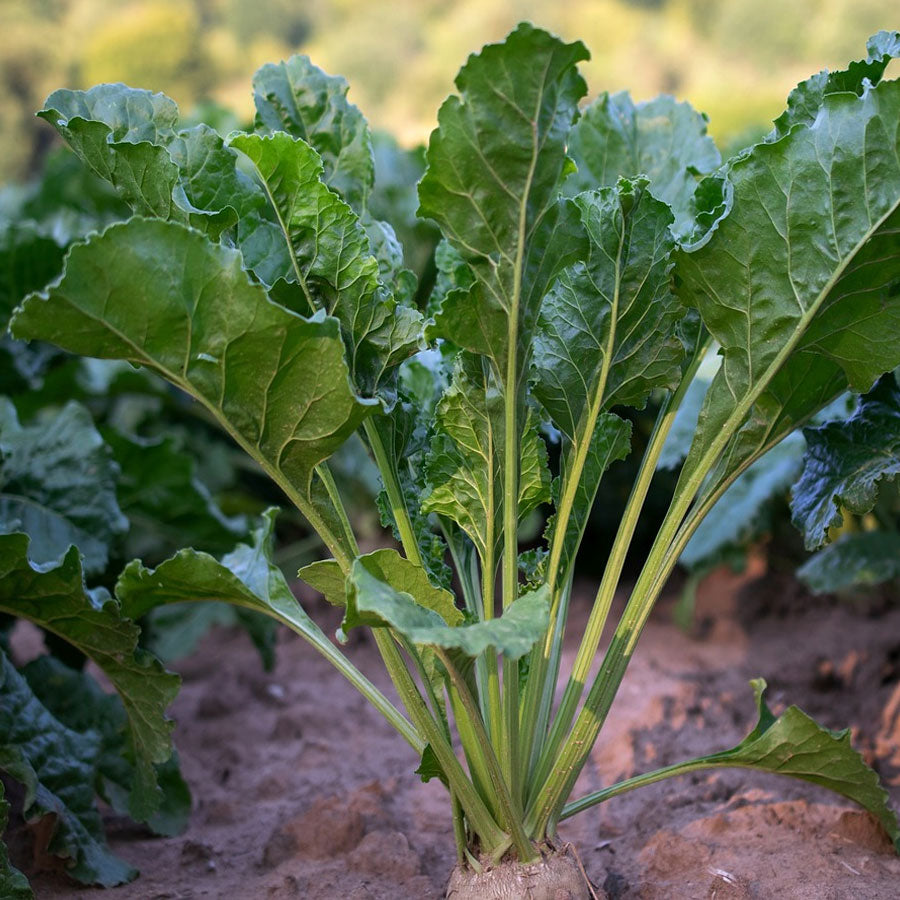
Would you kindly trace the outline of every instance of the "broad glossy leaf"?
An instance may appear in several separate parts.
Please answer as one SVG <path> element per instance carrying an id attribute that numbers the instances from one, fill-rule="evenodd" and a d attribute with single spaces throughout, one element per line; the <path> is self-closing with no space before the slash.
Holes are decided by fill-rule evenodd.
<path id="1" fill-rule="evenodd" d="M 118 695 L 105 692 L 88 672 L 71 669 L 54 656 L 42 655 L 19 670 L 36 698 L 59 723 L 79 734 L 99 737 L 93 783 L 98 794 L 120 814 L 129 815 L 129 796 L 136 775 L 128 743 L 129 726 L 127 713 Z M 174 753 L 170 759 L 156 767 L 161 796 L 159 807 L 146 822 L 155 833 L 168 836 L 180 834 L 186 828 L 191 808 L 191 794 L 180 773 L 177 757 Z M 76 780 L 81 774 L 74 772 L 65 777 Z M 59 759 L 56 764 L 64 768 L 68 760 Z"/>
<path id="2" fill-rule="evenodd" d="M 846 69 L 834 71 L 823 70 L 800 83 L 789 95 L 786 110 L 775 122 L 775 128 L 769 140 L 773 140 L 783 136 L 796 124 L 811 124 L 815 119 L 826 95 L 841 92 L 862 93 L 867 83 L 876 84 L 880 81 L 890 61 L 900 55 L 900 31 L 880 31 L 867 40 L 867 55 L 865 59 L 851 63 Z"/>
<path id="3" fill-rule="evenodd" d="M 358 108 L 347 101 L 348 84 L 343 77 L 329 75 L 314 65 L 303 55 L 294 55 L 289 60 L 261 67 L 254 76 L 253 85 L 257 130 L 267 133 L 284 132 L 311 145 L 322 159 L 325 169 L 325 182 L 346 200 L 357 212 L 361 212 L 372 189 L 375 175 L 375 166 L 371 138 L 366 120 Z"/>
<path id="4" fill-rule="evenodd" d="M 509 659 L 519 659 L 545 634 L 549 621 L 549 601 L 546 587 L 520 597 L 498 618 L 452 627 L 436 612 L 417 603 L 413 596 L 379 577 L 358 559 L 353 562 L 348 579 L 348 603 L 342 627 L 345 632 L 362 624 L 372 627 L 391 627 L 414 644 L 460 651 L 470 657 L 477 657 L 490 648 L 502 653 Z"/>
<path id="5" fill-rule="evenodd" d="M 896 846 L 900 851 L 900 832 L 896 815 L 888 804 L 888 794 L 881 786 L 875 772 L 865 764 L 860 754 L 851 746 L 849 729 L 836 732 L 823 728 L 796 706 L 791 706 L 776 719 L 765 702 L 766 682 L 760 678 L 750 682 L 755 694 L 759 720 L 753 731 L 737 747 L 700 759 L 697 763 L 718 766 L 740 766 L 796 778 L 822 786 L 858 803 L 877 817 Z"/>
<path id="6" fill-rule="evenodd" d="M 872 510 L 877 498 L 879 481 L 895 479 L 900 473 L 900 387 L 892 374 L 888 374 L 864 397 L 851 417 L 804 430 L 808 447 L 802 476 L 794 487 L 792 503 L 793 522 L 803 533 L 807 549 L 816 549 L 826 542 L 829 528 L 842 524 L 842 507 L 854 514 L 862 515 Z"/>
<path id="7" fill-rule="evenodd" d="M 684 232 L 691 221 L 692 202 L 699 177 L 718 169 L 721 159 L 713 139 L 707 135 L 707 116 L 697 112 L 687 102 L 678 102 L 668 94 L 635 105 L 627 91 L 614 94 L 603 93 L 587 107 L 572 130 L 568 150 L 579 170 L 566 183 L 568 193 L 615 185 L 619 177 L 631 178 L 642 174 L 648 177 L 650 193 L 670 206 L 674 214 L 673 226 L 677 234 Z"/>
<path id="8" fill-rule="evenodd" d="M 368 234 L 351 208 L 320 179 L 324 171 L 318 154 L 305 142 L 280 132 L 269 137 L 240 134 L 232 136 L 230 144 L 250 158 L 275 208 L 292 255 L 293 269 L 289 275 L 301 288 L 299 313 L 322 309 L 341 320 L 352 377 L 362 392 L 372 396 L 386 379 L 389 370 L 417 351 L 421 344 L 422 318 L 415 310 L 399 305 L 381 285 L 379 261 L 372 253 Z M 403 257 L 393 254 L 393 264 Z"/>
<path id="9" fill-rule="evenodd" d="M 734 207 L 691 252 L 678 252 L 676 275 L 683 301 L 698 308 L 706 326 L 722 347 L 723 365 L 708 391 L 694 442 L 681 476 L 686 480 L 705 456 L 721 447 L 738 423 L 733 420 L 736 408 L 750 417 L 747 425 L 731 442 L 714 477 L 716 482 L 739 469 L 848 388 L 867 391 L 882 373 L 900 365 L 900 291 L 900 82 L 885 82 L 858 95 L 845 93 L 827 95 L 812 125 L 799 125 L 777 142 L 760 144 L 732 163 L 729 172 Z"/>
<path id="10" fill-rule="evenodd" d="M 483 559 L 489 549 L 495 548 L 500 538 L 500 519 L 503 501 L 503 487 L 500 458 L 504 425 L 502 400 L 495 381 L 476 358 L 462 354 L 455 369 L 451 386 L 446 390 L 437 406 L 434 438 L 424 464 L 428 490 L 421 503 L 422 512 L 433 512 L 457 522 L 472 540 Z M 520 446 L 520 475 L 518 509 L 520 519 L 541 503 L 549 500 L 550 479 L 545 445 L 538 431 L 537 417 L 529 409 Z"/>
<path id="11" fill-rule="evenodd" d="M 154 765 L 167 761 L 172 753 L 170 734 L 174 724 L 165 718 L 165 710 L 178 691 L 179 677 L 164 671 L 158 661 L 137 647 L 138 627 L 123 616 L 117 604 L 103 591 L 87 593 L 78 550 L 72 547 L 58 567 L 36 566 L 28 560 L 28 536 L 23 534 L 0 535 L 0 611 L 29 620 L 70 643 L 101 669 L 119 694 L 128 716 L 130 749 L 135 765 L 135 776 L 128 803 L 130 815 L 139 820 L 146 820 L 159 808 L 160 797 Z"/>
<path id="12" fill-rule="evenodd" d="M 580 41 L 569 45 L 530 25 L 522 23 L 503 43 L 486 46 L 480 54 L 471 56 L 455 80 L 459 93 L 443 103 L 427 152 L 427 170 L 419 186 L 420 215 L 434 219 L 452 245 L 471 267 L 476 282 L 467 293 L 453 293 L 444 299 L 434 331 L 460 347 L 489 356 L 505 377 L 508 351 L 516 354 L 516 379 L 521 378 L 527 364 L 532 333 L 542 298 L 558 272 L 584 252 L 578 228 L 558 199 L 559 186 L 569 170 L 566 155 L 567 136 L 586 86 L 575 65 L 589 55 Z M 517 337 L 511 347 L 509 333 L 511 327 Z"/>
<path id="13" fill-rule="evenodd" d="M 746 469 L 722 495 L 699 525 L 679 558 L 679 562 L 692 570 L 715 564 L 722 555 L 736 545 L 746 545 L 771 523 L 770 506 L 778 496 L 785 497 L 801 469 L 805 443 L 800 435 L 795 432 Z"/>
<path id="14" fill-rule="evenodd" d="M 25 876 L 18 870 L 10 864 L 6 847 L 2 840 L 2 836 L 5 832 L 8 819 L 9 805 L 5 798 L 4 786 L 0 781 L 0 896 L 6 897 L 10 900 L 34 900 L 34 895 Z"/>
<path id="15" fill-rule="evenodd" d="M 863 587 L 880 584 L 900 577 L 900 533 L 877 530 L 842 534 L 838 539 L 810 557 L 797 571 L 797 577 L 816 594 L 834 592 L 858 586 Z"/>
<path id="16" fill-rule="evenodd" d="M 67 873 L 80 882 L 111 887 L 133 880 L 138 872 L 112 854 L 106 844 L 101 817 L 94 801 L 94 777 L 99 749 L 99 738 L 93 731 L 83 735 L 69 729 L 56 720 L 37 699 L 22 676 L 16 671 L 4 655 L 0 654 L 0 769 L 25 787 L 24 813 L 25 821 L 34 822 L 48 815 L 55 815 L 55 825 L 47 850 L 67 860 Z"/>
<path id="17" fill-rule="evenodd" d="M 106 444 L 111 448 L 120 469 L 117 490 L 118 501 L 132 525 L 126 540 L 125 558 L 162 558 L 187 544 L 211 551 L 224 551 L 246 532 L 247 525 L 243 517 L 227 518 L 215 503 L 205 485 L 196 477 L 194 460 L 190 455 L 179 450 L 173 438 L 154 440 L 124 435 L 112 429 L 105 431 Z"/>
<path id="18" fill-rule="evenodd" d="M 569 496 L 564 508 L 566 533 L 560 570 L 564 576 L 572 561 L 605 467 L 628 454 L 631 427 L 608 411 L 615 405 L 644 406 L 652 389 L 676 387 L 680 380 L 683 348 L 674 327 L 685 311 L 669 288 L 670 256 L 675 243 L 668 228 L 673 218 L 667 205 L 649 194 L 645 178 L 581 194 L 572 202 L 578 210 L 589 240 L 589 258 L 564 271 L 544 301 L 536 334 L 534 355 L 537 378 L 533 391 L 564 436 L 560 496 Z"/>
<path id="19" fill-rule="evenodd" d="M 109 448 L 95 428 L 89 411 L 73 401 L 59 411 L 25 427 L 19 424 L 14 406 L 5 397 L 0 400 L 0 532 L 26 531 L 31 537 L 30 558 L 35 563 L 59 562 L 73 544 L 83 553 L 86 572 L 94 574 L 106 568 L 110 546 L 129 526 L 117 503 L 116 486 L 119 471 Z"/>
<path id="20" fill-rule="evenodd" d="M 121 358 L 151 368 L 202 402 L 232 436 L 309 513 L 327 517 L 329 506 L 312 475 L 315 468 L 349 437 L 376 403 L 360 399 L 351 388 L 337 319 L 320 315 L 307 320 L 269 301 L 262 287 L 251 283 L 236 251 L 212 244 L 200 234 L 173 223 L 136 219 L 113 227 L 71 250 L 64 279 L 45 294 L 32 294 L 16 313 L 11 327 L 16 335 L 52 340 L 72 352 L 103 358 Z"/>

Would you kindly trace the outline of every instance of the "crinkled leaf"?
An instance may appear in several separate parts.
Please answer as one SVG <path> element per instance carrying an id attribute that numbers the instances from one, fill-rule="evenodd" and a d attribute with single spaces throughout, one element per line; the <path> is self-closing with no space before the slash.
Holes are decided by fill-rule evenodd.
<path id="1" fill-rule="evenodd" d="M 94 777 L 99 749 L 99 737 L 94 733 L 80 734 L 67 728 L 53 717 L 34 695 L 25 680 L 13 667 L 4 654 L 0 656 L 0 768 L 25 787 L 24 813 L 25 820 L 32 822 L 52 814 L 56 820 L 47 850 L 66 860 L 68 874 L 80 882 L 110 887 L 133 880 L 138 872 L 112 854 L 106 844 L 101 817 L 94 801 Z"/>
<path id="2" fill-rule="evenodd" d="M 71 250 L 64 278 L 45 293 L 31 295 L 15 314 L 12 329 L 18 335 L 52 340 L 72 352 L 103 358 L 121 358 L 149 367 L 202 402 L 242 447 L 306 510 L 326 518 L 330 506 L 312 471 L 354 432 L 376 401 L 362 401 L 351 388 L 337 319 L 320 315 L 306 320 L 269 301 L 261 287 L 250 282 L 237 251 L 211 244 L 202 235 L 174 223 L 134 219 L 122 225 L 115 225 Z"/>
<path id="3" fill-rule="evenodd" d="M 575 65 L 589 56 L 580 41 L 569 45 L 530 25 L 522 24 L 501 43 L 486 46 L 479 54 L 471 56 L 455 80 L 460 94 L 444 101 L 427 152 L 427 170 L 419 186 L 420 215 L 434 219 L 452 245 L 469 265 L 476 281 L 467 292 L 455 291 L 446 296 L 436 317 L 435 333 L 470 351 L 490 356 L 500 373 L 506 373 L 508 352 L 515 353 L 517 380 L 525 372 L 534 325 L 542 298 L 558 272 L 584 252 L 578 226 L 558 199 L 559 186 L 569 169 L 565 153 L 567 136 L 586 86 Z M 510 347 L 509 330 L 515 327 L 515 344 Z"/>
<path id="4" fill-rule="evenodd" d="M 494 549 L 500 539 L 499 517 L 503 499 L 500 457 L 504 426 L 502 400 L 496 384 L 477 359 L 463 354 L 457 364 L 451 385 L 445 392 L 437 407 L 434 438 L 424 464 L 428 489 L 421 506 L 423 512 L 433 512 L 455 521 L 468 534 L 484 559 L 488 549 Z M 520 445 L 519 518 L 549 499 L 549 473 L 546 450 L 533 412 L 529 408 Z"/>
<path id="5" fill-rule="evenodd" d="M 610 462 L 628 455 L 631 427 L 608 411 L 613 405 L 643 406 L 653 388 L 674 388 L 680 380 L 683 346 L 674 329 L 684 310 L 669 288 L 670 253 L 675 244 L 668 228 L 673 218 L 667 205 L 649 194 L 645 178 L 581 194 L 571 202 L 578 209 L 591 245 L 587 260 L 564 271 L 544 301 L 535 340 L 535 367 L 537 378 L 533 391 L 564 436 L 561 474 L 565 536 L 551 559 L 564 577 L 572 562 L 603 473 Z"/>
<path id="6" fill-rule="evenodd" d="M 94 734 L 100 738 L 95 763 L 94 785 L 97 793 L 119 813 L 129 814 L 129 796 L 135 777 L 135 769 L 128 742 L 129 725 L 126 711 L 118 695 L 104 692 L 90 674 L 70 668 L 53 656 L 43 655 L 28 664 L 20 671 L 36 698 L 59 723 L 81 735 Z M 147 821 L 150 828 L 157 834 L 172 836 L 184 832 L 191 809 L 190 792 L 180 773 L 175 753 L 170 759 L 156 767 L 161 796 L 159 807 Z M 79 773 L 72 773 L 71 778 L 77 778 Z"/>
<path id="7" fill-rule="evenodd" d="M 900 55 L 900 32 L 880 31 L 867 40 L 867 55 L 865 59 L 851 63 L 845 70 L 830 71 L 824 70 L 800 83 L 789 95 L 786 110 L 775 122 L 775 128 L 768 140 L 774 140 L 783 136 L 796 124 L 811 124 L 815 119 L 826 95 L 831 93 L 844 92 L 862 93 L 867 83 L 876 84 L 880 81 L 890 61 Z"/>
<path id="8" fill-rule="evenodd" d="M 71 401 L 62 410 L 25 427 L 19 424 L 13 404 L 5 398 L 0 400 L 0 532 L 25 531 L 31 536 L 30 559 L 36 563 L 58 562 L 73 544 L 80 548 L 87 573 L 99 573 L 106 567 L 111 543 L 128 528 L 128 522 L 117 505 L 116 488 L 118 469 L 111 452 L 95 428 L 88 410 Z"/>
<path id="9" fill-rule="evenodd" d="M 28 559 L 28 536 L 23 534 L 0 535 L 0 611 L 29 620 L 71 644 L 101 669 L 119 694 L 128 716 L 130 751 L 134 759 L 135 775 L 128 802 L 130 815 L 139 821 L 147 820 L 158 809 L 161 798 L 154 765 L 164 763 L 171 755 L 171 732 L 173 725 L 165 716 L 165 710 L 176 694 L 180 679 L 164 670 L 157 660 L 137 647 L 138 627 L 123 615 L 117 604 L 103 591 L 90 594 L 86 591 L 79 553 L 75 547 L 70 548 L 60 565 L 54 568 L 33 565 Z"/>
<path id="10" fill-rule="evenodd" d="M 267 133 L 285 132 L 310 144 L 322 159 L 325 167 L 325 182 L 339 194 L 358 212 L 362 211 L 374 183 L 375 165 L 368 124 L 359 109 L 347 101 L 348 84 L 343 77 L 329 75 L 314 65 L 303 55 L 294 55 L 289 60 L 261 67 L 254 76 L 253 85 L 257 130 Z"/>
<path id="11" fill-rule="evenodd" d="M 766 683 L 762 678 L 750 681 L 755 695 L 759 720 L 753 731 L 737 747 L 700 759 L 696 763 L 717 766 L 737 766 L 755 769 L 796 778 L 822 786 L 854 801 L 877 817 L 896 846 L 900 851 L 900 832 L 896 815 L 888 804 L 888 794 L 881 786 L 875 772 L 865 764 L 861 756 L 851 745 L 849 729 L 835 732 L 822 727 L 796 706 L 792 706 L 776 718 L 769 709 L 764 698 Z"/>
<path id="12" fill-rule="evenodd" d="M 703 519 L 680 556 L 679 561 L 690 569 L 704 568 L 714 564 L 732 546 L 746 544 L 764 530 L 770 518 L 767 514 L 774 499 L 780 496 L 784 497 L 800 471 L 805 444 L 801 436 L 795 432 L 745 470 L 723 494 Z"/>
<path id="13" fill-rule="evenodd" d="M 348 603 L 342 627 L 345 632 L 360 625 L 392 628 L 415 644 L 459 650 L 467 656 L 476 657 L 491 648 L 511 659 L 519 659 L 545 634 L 549 621 L 549 600 L 546 586 L 517 599 L 499 618 L 452 627 L 436 612 L 417 603 L 413 596 L 372 573 L 358 558 L 353 564 L 348 579 Z"/>
<path id="14" fill-rule="evenodd" d="M 11 900 L 34 900 L 34 895 L 25 876 L 18 870 L 10 864 L 6 847 L 2 840 L 2 836 L 5 832 L 8 818 L 9 805 L 5 798 L 4 786 L 0 781 L 0 895 Z"/>
<path id="15" fill-rule="evenodd" d="M 900 364 L 900 290 L 900 82 L 886 82 L 857 94 L 827 94 L 812 125 L 799 125 L 777 142 L 760 144 L 733 162 L 728 172 L 733 206 L 699 245 L 678 254 L 676 274 L 682 299 L 698 308 L 706 326 L 722 347 L 723 363 L 707 394 L 694 442 L 682 473 L 682 481 L 692 476 L 698 464 L 730 438 L 712 483 L 728 478 L 848 388 L 865 392 L 881 374 Z M 735 412 L 750 419 L 734 438 Z"/>
<path id="16" fill-rule="evenodd" d="M 691 221 L 692 200 L 697 187 L 698 176 L 709 174 L 718 168 L 721 158 L 713 140 L 707 134 L 707 116 L 697 112 L 687 102 L 678 102 L 668 94 L 635 105 L 627 91 L 614 94 L 603 93 L 587 107 L 572 130 L 568 150 L 579 169 L 566 184 L 567 192 L 573 193 L 593 188 L 615 185 L 619 177 L 629 178 L 643 174 L 649 179 L 649 192 L 670 206 L 674 214 L 673 227 L 678 234 L 684 232 Z"/>
<path id="17" fill-rule="evenodd" d="M 816 549 L 827 541 L 829 528 L 842 524 L 842 507 L 854 514 L 862 515 L 871 511 L 877 499 L 879 481 L 895 479 L 900 473 L 900 388 L 892 374 L 888 374 L 864 397 L 850 418 L 803 430 L 808 446 L 802 475 L 794 487 L 792 503 L 793 522 L 803 533 L 807 549 Z"/>
<path id="18" fill-rule="evenodd" d="M 263 205 L 264 197 L 243 174 L 235 169 L 236 154 L 226 148 L 217 133 L 204 124 L 177 133 L 178 111 L 176 104 L 163 94 L 130 88 L 121 84 L 103 84 L 86 91 L 59 90 L 50 95 L 38 115 L 54 126 L 92 172 L 111 184 L 135 213 L 189 224 L 206 232 L 215 240 L 241 216 Z"/>
<path id="19" fill-rule="evenodd" d="M 211 497 L 205 485 L 196 478 L 194 461 L 191 456 L 179 450 L 171 437 L 155 440 L 124 435 L 111 429 L 105 432 L 106 443 L 110 446 L 121 470 L 117 492 L 119 503 L 132 525 L 126 540 L 125 558 L 163 558 L 186 543 L 210 551 L 224 551 L 247 531 L 244 517 L 227 518 Z"/>
<path id="20" fill-rule="evenodd" d="M 422 318 L 415 310 L 399 305 L 379 283 L 379 260 L 372 254 L 369 237 L 353 210 L 321 181 L 323 171 L 321 158 L 308 144 L 281 132 L 268 136 L 238 134 L 231 137 L 231 145 L 250 158 L 276 210 L 295 263 L 287 276 L 303 289 L 298 298 L 304 305 L 296 311 L 306 313 L 319 308 L 341 320 L 352 377 L 362 393 L 374 395 L 392 368 L 417 351 L 421 343 Z M 385 231 L 380 229 L 381 238 L 387 240 Z"/>
<path id="21" fill-rule="evenodd" d="M 877 530 L 843 534 L 834 542 L 813 555 L 797 570 L 797 577 L 816 594 L 834 592 L 857 586 L 871 586 L 900 578 L 900 533 Z"/>

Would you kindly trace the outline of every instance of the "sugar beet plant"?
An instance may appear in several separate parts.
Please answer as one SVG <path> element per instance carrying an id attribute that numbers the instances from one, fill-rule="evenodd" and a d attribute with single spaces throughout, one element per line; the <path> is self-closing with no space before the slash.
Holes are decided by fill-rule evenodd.
<path id="1" fill-rule="evenodd" d="M 126 360 L 153 370 L 196 399 L 283 490 L 321 537 L 333 557 L 303 568 L 299 575 L 345 611 L 342 630 L 370 627 L 403 709 L 372 685 L 302 611 L 268 554 L 271 514 L 253 541 L 221 559 L 186 549 L 151 570 L 132 562 L 103 610 L 87 609 L 74 550 L 58 570 L 34 565 L 22 537 L 3 538 L 4 573 L 18 588 L 4 592 L 1 606 L 38 617 L 64 594 L 72 614 L 47 622 L 64 636 L 91 615 L 130 620 L 163 603 L 214 598 L 265 612 L 307 638 L 384 715 L 422 760 L 418 772 L 447 785 L 459 863 L 449 886 L 455 896 L 499 896 L 527 871 L 532 897 L 589 889 L 555 840 L 559 821 L 638 786 L 705 767 L 742 766 L 805 779 L 857 801 L 874 813 L 897 843 L 900 833 L 884 792 L 843 733 L 826 731 L 794 706 L 776 718 L 765 705 L 763 680 L 753 682 L 759 721 L 740 745 L 573 798 L 577 780 L 591 754 L 647 618 L 683 548 L 716 501 L 746 469 L 843 392 L 865 392 L 900 362 L 900 82 L 880 80 L 900 38 L 882 31 L 869 42 L 867 59 L 799 84 L 769 137 L 723 164 L 699 115 L 666 97 L 635 106 L 626 94 L 604 95 L 579 114 L 586 87 L 576 68 L 588 51 L 524 24 L 467 61 L 439 115 L 419 188 L 420 214 L 441 228 L 436 288 L 424 316 L 411 303 L 416 287 L 391 228 L 372 217 L 373 156 L 367 123 L 346 100 L 346 84 L 297 57 L 256 73 L 256 131 L 222 138 L 204 126 L 180 130 L 175 105 L 164 96 L 115 85 L 52 94 L 42 112 L 89 168 L 113 184 L 135 215 L 71 247 L 62 277 L 24 300 L 11 321 L 13 336 L 53 342 L 73 353 Z M 630 450 L 630 427 L 617 410 L 643 406 L 653 396 L 660 409 L 584 631 L 571 672 L 560 667 L 576 557 L 600 478 Z M 705 354 L 716 345 L 721 357 L 667 513 L 595 673 L 591 675 L 630 543 L 674 417 Z M 402 546 L 361 555 L 327 458 L 359 430 L 384 479 L 381 512 Z M 168 752 L 158 696 L 135 724 L 135 747 L 156 762 Z M 544 503 L 553 508 L 541 548 L 520 554 L 517 535 L 523 517 Z M 558 476 L 548 470 L 547 436 L 560 442 Z M 138 678 L 123 690 L 148 705 Z"/>

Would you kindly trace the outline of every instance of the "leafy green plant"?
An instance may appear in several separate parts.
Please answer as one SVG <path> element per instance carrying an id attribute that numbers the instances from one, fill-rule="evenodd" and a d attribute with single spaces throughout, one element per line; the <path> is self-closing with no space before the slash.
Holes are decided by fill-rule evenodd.
<path id="1" fill-rule="evenodd" d="M 62 276 L 21 303 L 10 323 L 14 336 L 51 342 L 73 353 L 128 361 L 155 371 L 193 398 L 280 487 L 319 534 L 333 557 L 304 567 L 299 575 L 344 610 L 343 630 L 369 627 L 406 712 L 400 710 L 355 668 L 300 608 L 270 556 L 272 513 L 249 543 L 222 557 L 185 549 L 152 569 L 135 560 L 123 572 L 103 613 L 135 618 L 161 603 L 213 599 L 264 612 L 298 632 L 333 663 L 420 755 L 422 778 L 439 777 L 448 788 L 459 861 L 452 883 L 456 896 L 498 896 L 522 864 L 580 897 L 587 889 L 554 841 L 560 820 L 642 784 L 699 768 L 742 766 L 800 778 L 836 791 L 872 810 L 900 847 L 900 830 L 876 777 L 841 734 L 822 728 L 794 706 L 775 718 L 755 681 L 758 724 L 738 746 L 572 799 L 573 787 L 597 740 L 644 625 L 677 560 L 711 508 L 741 474 L 842 393 L 865 391 L 900 362 L 900 81 L 879 82 L 900 36 L 881 32 L 870 41 L 868 59 L 799 84 L 771 136 L 721 165 L 702 116 L 665 99 L 646 107 L 606 96 L 579 117 L 585 48 L 526 25 L 468 60 L 440 111 L 419 188 L 419 214 L 436 222 L 443 236 L 429 321 L 412 304 L 416 286 L 392 229 L 372 215 L 373 159 L 369 131 L 343 80 L 327 76 L 302 57 L 261 69 L 255 79 L 256 131 L 222 138 L 202 126 L 179 128 L 176 106 L 165 97 L 116 85 L 53 93 L 42 113 L 93 171 L 112 184 L 136 215 L 70 247 Z M 560 701 L 555 704 L 574 564 L 599 481 L 630 449 L 630 425 L 617 411 L 642 407 L 653 395 L 661 405 Z M 669 432 L 707 351 L 716 343 L 722 362 L 708 387 L 670 505 L 594 677 L 590 677 L 632 538 Z M 384 481 L 381 507 L 403 546 L 361 554 L 328 459 L 354 433 L 361 432 Z M 547 503 L 554 507 L 541 548 L 519 554 L 519 527 L 528 513 Z M 544 433 L 560 436 L 559 473 L 551 478 Z M 17 544 L 19 570 L 38 572 Z M 446 557 L 454 563 L 460 597 L 453 595 Z M 579 194 L 566 188 L 577 165 Z"/>

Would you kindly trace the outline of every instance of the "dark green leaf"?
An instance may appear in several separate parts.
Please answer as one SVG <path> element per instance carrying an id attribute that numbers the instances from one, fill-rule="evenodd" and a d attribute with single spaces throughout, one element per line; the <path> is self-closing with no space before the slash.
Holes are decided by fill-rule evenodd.
<path id="1" fill-rule="evenodd" d="M 116 486 L 118 468 L 86 409 L 75 402 L 33 424 L 23 427 L 18 422 L 15 409 L 9 400 L 0 399 L 0 532 L 26 531 L 31 537 L 30 558 L 36 563 L 58 562 L 74 543 L 83 555 L 87 573 L 99 573 L 106 567 L 111 543 L 128 528 L 128 522 L 117 505 Z"/>
<path id="2" fill-rule="evenodd" d="M 33 223 L 26 222 L 0 226 L 0 330 L 4 329 L 13 308 L 29 293 L 42 287 L 57 276 L 62 270 L 65 251 L 53 237 Z"/>
<path id="3" fill-rule="evenodd" d="M 699 177 L 717 170 L 721 160 L 714 142 L 707 134 L 707 118 L 685 102 L 678 102 L 668 94 L 635 105 L 628 93 L 624 91 L 615 94 L 603 93 L 586 109 L 572 131 L 568 150 L 579 170 L 565 185 L 569 193 L 605 186 L 614 186 L 620 177 L 630 178 L 642 174 L 648 177 L 650 193 L 670 206 L 674 214 L 675 233 L 684 233 L 691 221 L 692 202 Z"/>
<path id="4" fill-rule="evenodd" d="M 844 534 L 836 541 L 813 555 L 797 571 L 797 577 L 815 593 L 830 593 L 858 586 L 865 587 L 900 578 L 900 533 L 877 530 Z"/>
<path id="5" fill-rule="evenodd" d="M 0 781 L 0 895 L 11 900 L 34 900 L 34 895 L 25 876 L 10 864 L 6 847 L 2 840 L 7 824 L 9 805 L 5 798 L 4 787 Z"/>
<path id="6" fill-rule="evenodd" d="M 892 374 L 885 376 L 874 389 L 861 399 L 857 409 L 850 418 L 803 430 L 808 444 L 803 473 L 793 490 L 792 511 L 794 523 L 803 533 L 807 549 L 816 549 L 826 542 L 829 529 L 842 523 L 842 507 L 859 516 L 871 511 L 877 499 L 879 481 L 895 479 L 900 473 L 900 389 Z"/>
<path id="7" fill-rule="evenodd" d="M 129 812 L 137 820 L 146 820 L 158 809 L 161 798 L 153 765 L 164 763 L 171 755 L 171 722 L 165 718 L 165 710 L 178 691 L 179 677 L 165 671 L 150 655 L 136 648 L 139 628 L 123 617 L 118 605 L 104 592 L 86 592 L 78 550 L 72 546 L 57 568 L 37 567 L 28 560 L 28 537 L 23 534 L 0 535 L 0 610 L 31 621 L 69 643 L 94 662 L 105 674 L 119 694 L 128 716 L 130 751 L 135 761 L 135 777 L 129 797 Z"/>
<path id="8" fill-rule="evenodd" d="M 54 718 L 67 728 L 82 735 L 95 734 L 100 738 L 95 764 L 95 789 L 102 798 L 121 814 L 129 814 L 129 797 L 135 778 L 135 769 L 128 742 L 129 727 L 127 713 L 118 695 L 106 693 L 88 672 L 71 669 L 53 656 L 44 655 L 27 664 L 21 672 L 35 696 Z M 161 795 L 159 808 L 146 821 L 157 834 L 171 836 L 181 833 L 187 825 L 191 807 L 190 793 L 180 773 L 176 756 L 155 767 Z M 66 760 L 59 760 L 58 765 L 64 765 Z M 78 773 L 72 773 L 71 778 L 79 777 Z"/>
<path id="9" fill-rule="evenodd" d="M 211 497 L 205 485 L 196 478 L 193 458 L 178 449 L 173 438 L 153 440 L 125 436 L 115 430 L 106 430 L 105 437 L 121 470 L 117 488 L 118 501 L 132 525 L 126 543 L 125 558 L 163 558 L 186 544 L 210 551 L 224 551 L 246 532 L 246 521 L 241 517 L 229 518 L 224 515 Z"/>
<path id="10" fill-rule="evenodd" d="M 340 529 L 328 520 L 330 505 L 320 494 L 312 477 L 314 468 L 347 439 L 372 410 L 376 401 L 362 401 L 351 388 L 337 319 L 320 315 L 306 320 L 269 301 L 261 287 L 250 282 L 237 251 L 211 244 L 200 234 L 173 223 L 134 219 L 72 248 L 63 280 L 45 294 L 31 295 L 17 311 L 12 327 L 16 335 L 50 339 L 72 352 L 103 358 L 122 358 L 151 368 L 202 402 L 247 453 L 254 457 L 309 517 L 315 517 L 339 539 Z"/>
<path id="11" fill-rule="evenodd" d="M 94 801 L 94 778 L 99 750 L 99 738 L 93 731 L 83 735 L 69 729 L 56 720 L 36 698 L 24 679 L 0 653 L 0 768 L 25 787 L 24 813 L 25 820 L 32 822 L 51 814 L 56 820 L 48 851 L 66 860 L 68 873 L 80 882 L 110 887 L 133 880 L 139 873 L 111 853 L 106 845 L 101 818 Z"/>

